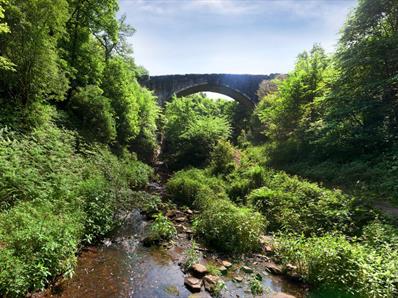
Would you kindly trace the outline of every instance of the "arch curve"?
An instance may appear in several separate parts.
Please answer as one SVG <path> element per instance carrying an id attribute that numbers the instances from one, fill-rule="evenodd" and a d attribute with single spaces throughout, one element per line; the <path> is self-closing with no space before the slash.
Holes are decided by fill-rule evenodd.
<path id="1" fill-rule="evenodd" d="M 140 79 L 141 84 L 153 91 L 157 97 L 160 105 L 164 105 L 167 101 L 171 99 L 174 94 L 178 96 L 185 96 L 199 92 L 209 91 L 224 94 L 242 103 L 253 107 L 258 103 L 259 99 L 257 95 L 257 91 L 261 82 L 264 80 L 271 80 L 275 78 L 277 74 L 263 75 L 233 74 L 187 74 L 185 75 L 165 75 L 149 77 L 150 76 L 144 77 Z"/>
<path id="2" fill-rule="evenodd" d="M 225 85 L 220 85 L 204 83 L 205 84 L 200 84 L 192 86 L 176 91 L 175 94 L 178 97 L 182 97 L 191 95 L 200 92 L 213 92 L 222 94 L 230 97 L 242 104 L 253 107 L 254 103 L 252 102 L 248 96 L 237 90 Z"/>

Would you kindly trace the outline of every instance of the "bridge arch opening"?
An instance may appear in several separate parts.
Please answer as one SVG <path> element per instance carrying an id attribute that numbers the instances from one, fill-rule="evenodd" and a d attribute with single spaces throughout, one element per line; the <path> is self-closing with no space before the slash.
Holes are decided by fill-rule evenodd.
<path id="1" fill-rule="evenodd" d="M 201 84 L 182 89 L 175 92 L 176 97 L 183 97 L 202 92 L 212 92 L 225 95 L 246 106 L 253 108 L 254 104 L 248 96 L 228 86 L 222 85 L 209 84 Z"/>

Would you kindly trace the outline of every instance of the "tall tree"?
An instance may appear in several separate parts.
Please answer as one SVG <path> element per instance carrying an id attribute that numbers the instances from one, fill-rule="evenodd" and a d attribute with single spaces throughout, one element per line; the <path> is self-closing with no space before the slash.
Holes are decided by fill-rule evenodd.
<path id="1" fill-rule="evenodd" d="M 4 6 L 9 2 L 6 0 L 0 0 L 0 29 L 0 34 L 9 33 L 10 33 L 10 30 L 7 24 L 8 23 L 5 23 L 1 22 L 4 18 Z M 15 69 L 12 67 L 16 66 L 8 59 L 7 58 L 0 55 L 0 69 L 6 70 L 10 71 Z"/>
<path id="2" fill-rule="evenodd" d="M 11 97 L 26 105 L 38 100 L 49 99 L 63 99 L 67 87 L 67 83 L 63 61 L 59 58 L 57 45 L 60 38 L 65 32 L 65 22 L 68 16 L 67 11 L 68 5 L 66 0 L 15 0 L 5 5 L 5 20 L 13 34 L 3 34 L 0 38 L 0 52 L 13 63 L 15 64 L 15 72 L 8 72 L 6 75 L 2 74 L 0 80 L 0 92 L 5 93 L 5 97 Z"/>
<path id="3" fill-rule="evenodd" d="M 328 127 L 325 133 L 325 144 L 334 139 L 339 139 L 339 146 L 346 146 L 345 150 L 358 153 L 367 153 L 387 147 L 397 141 L 398 135 L 398 0 L 360 0 L 358 6 L 348 20 L 343 30 L 336 56 L 336 63 L 340 73 L 328 102 L 326 122 Z"/>
<path id="4" fill-rule="evenodd" d="M 68 35 L 63 44 L 65 51 L 65 58 L 68 62 L 71 69 L 71 88 L 69 93 L 69 97 L 78 86 L 84 86 L 90 84 L 100 84 L 104 67 L 103 62 L 100 58 L 103 52 L 99 51 L 101 44 L 92 36 L 100 36 L 110 42 L 116 43 L 118 39 L 118 34 L 119 26 L 116 17 L 116 13 L 118 9 L 118 0 L 69 0 L 69 18 L 67 21 L 67 27 Z M 89 69 L 86 65 L 90 65 Z"/>

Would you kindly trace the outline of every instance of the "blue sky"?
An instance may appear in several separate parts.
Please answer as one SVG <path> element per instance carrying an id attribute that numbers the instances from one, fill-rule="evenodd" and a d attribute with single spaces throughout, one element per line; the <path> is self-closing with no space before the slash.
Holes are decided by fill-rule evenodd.
<path id="1" fill-rule="evenodd" d="M 252 74 L 285 73 L 292 70 L 297 55 L 304 50 L 310 49 L 314 43 L 319 43 L 330 52 L 334 50 L 339 36 L 339 31 L 351 9 L 356 6 L 356 0 L 246 0 L 120 0 L 120 14 L 126 14 L 128 23 L 134 26 L 137 31 L 130 41 L 133 45 L 136 62 L 148 69 L 151 75 L 194 73 L 245 73 Z"/>

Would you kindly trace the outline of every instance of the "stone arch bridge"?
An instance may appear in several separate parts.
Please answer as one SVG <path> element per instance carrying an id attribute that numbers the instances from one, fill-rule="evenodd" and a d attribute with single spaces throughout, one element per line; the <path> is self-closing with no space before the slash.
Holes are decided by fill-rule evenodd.
<path id="1" fill-rule="evenodd" d="M 159 105 L 164 105 L 167 101 L 171 99 L 174 94 L 178 97 L 190 95 L 199 92 L 204 92 L 209 91 L 223 94 L 228 96 L 243 104 L 250 106 L 254 106 L 258 103 L 259 99 L 257 95 L 257 91 L 261 82 L 265 80 L 273 80 L 278 74 L 262 75 L 232 74 L 187 74 L 183 75 L 166 75 L 146 77 L 142 78 L 141 84 L 153 91 L 158 98 Z"/>

